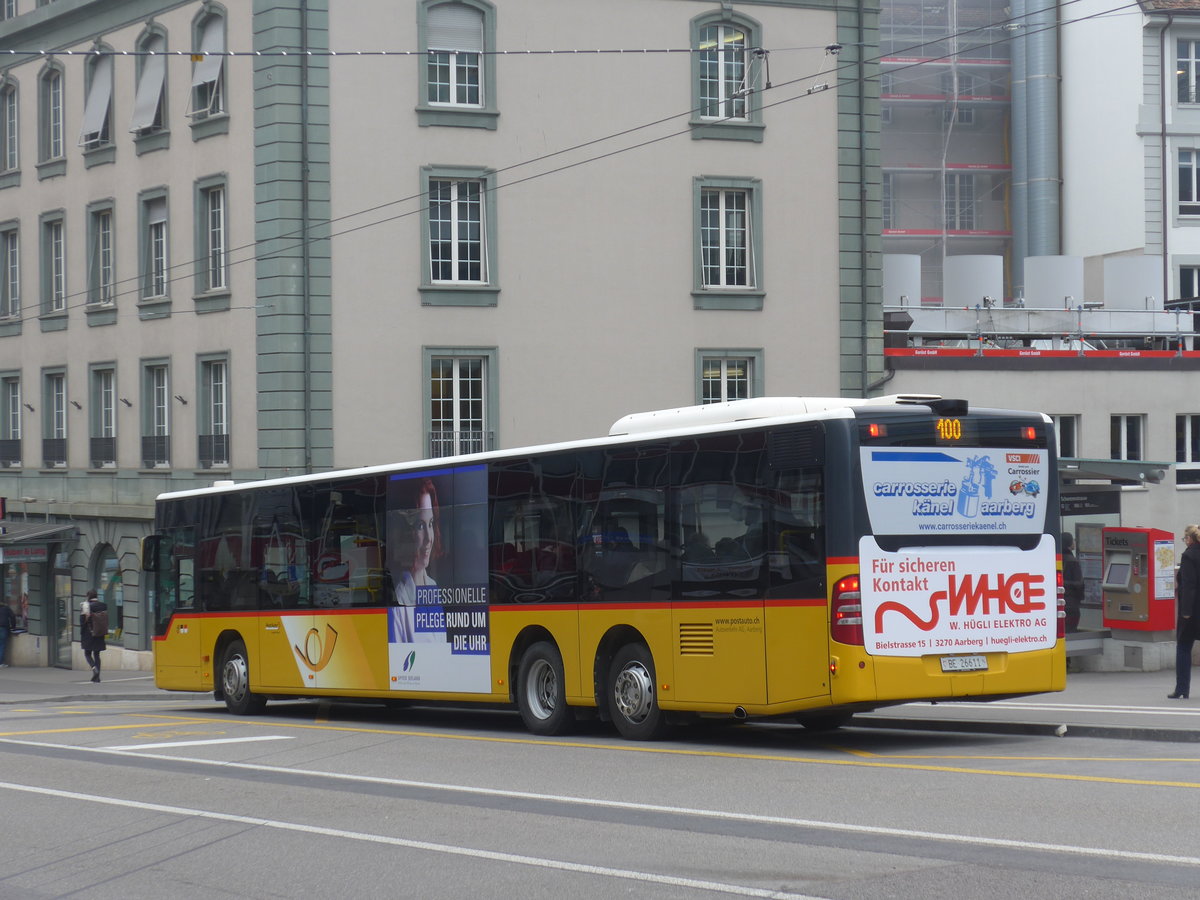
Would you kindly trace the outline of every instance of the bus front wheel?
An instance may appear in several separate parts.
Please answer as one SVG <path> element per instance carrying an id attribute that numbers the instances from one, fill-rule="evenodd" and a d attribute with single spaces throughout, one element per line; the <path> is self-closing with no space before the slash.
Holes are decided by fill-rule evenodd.
<path id="1" fill-rule="evenodd" d="M 248 654 L 244 642 L 238 638 L 230 644 L 225 654 L 221 670 L 221 681 L 223 697 L 228 710 L 235 715 L 251 715 L 261 713 L 266 705 L 266 698 L 250 691 Z"/>
<path id="2" fill-rule="evenodd" d="M 553 643 L 543 641 L 534 644 L 523 653 L 518 671 L 517 688 L 517 702 L 524 723 L 532 733 L 542 735 L 560 735 L 566 733 L 574 723 L 574 717 L 566 702 L 564 670 L 561 653 Z"/>
<path id="3" fill-rule="evenodd" d="M 639 644 L 630 644 L 622 648 L 613 659 L 609 677 L 609 698 L 611 717 L 618 731 L 624 738 L 632 740 L 658 740 L 666 734 L 668 725 L 665 715 L 657 703 L 655 681 L 655 670 L 652 656 L 648 648 Z"/>

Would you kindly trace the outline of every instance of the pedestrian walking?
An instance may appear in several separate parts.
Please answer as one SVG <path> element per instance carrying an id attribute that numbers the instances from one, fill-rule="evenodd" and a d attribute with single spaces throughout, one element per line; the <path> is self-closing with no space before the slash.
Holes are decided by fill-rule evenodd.
<path id="1" fill-rule="evenodd" d="M 1167 699 L 1187 699 L 1189 695 L 1192 665 L 1192 647 L 1200 633 L 1197 629 L 1197 616 L 1200 612 L 1200 525 L 1190 524 L 1185 527 L 1183 538 L 1185 545 L 1176 579 L 1177 613 L 1176 685 L 1174 690 Z"/>
<path id="2" fill-rule="evenodd" d="M 7 656 L 8 641 L 12 630 L 17 624 L 17 619 L 7 602 L 0 602 L 0 668 L 8 667 Z"/>
<path id="3" fill-rule="evenodd" d="M 107 605 L 98 598 L 97 592 L 93 589 L 88 592 L 81 611 L 81 646 L 87 664 L 92 668 L 93 676 L 91 680 L 95 684 L 101 681 L 101 652 L 106 649 L 106 637 L 108 629 L 108 616 Z"/>

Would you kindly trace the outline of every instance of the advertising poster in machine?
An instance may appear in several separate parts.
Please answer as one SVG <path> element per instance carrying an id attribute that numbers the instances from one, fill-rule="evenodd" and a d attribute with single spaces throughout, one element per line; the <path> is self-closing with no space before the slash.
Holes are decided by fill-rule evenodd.
<path id="1" fill-rule="evenodd" d="M 394 691 L 487 692 L 490 687 L 490 663 L 486 527 L 487 475 L 484 465 L 395 475 L 389 480 L 386 525 L 386 566 L 394 596 L 389 598 L 388 621 L 389 684 Z"/>
<path id="2" fill-rule="evenodd" d="M 872 534 L 859 540 L 864 644 L 872 655 L 980 654 L 999 651 L 1016 652 L 1054 647 L 1057 627 L 1057 589 L 1054 539 L 1043 533 L 1048 505 L 1043 487 L 1051 476 L 1048 451 L 938 447 L 930 448 L 862 448 L 861 457 L 867 506 L 874 535 L 907 537 L 900 551 L 884 550 Z M 1040 535 L 1034 550 L 1023 550 L 1014 546 L 970 544 L 970 534 L 989 535 Z M 951 534 L 965 538 L 961 545 L 921 546 L 920 535 Z M 963 661 L 962 669 L 985 668 L 986 662 L 981 656 Z M 954 670 L 956 661 L 943 659 L 943 670 Z"/>

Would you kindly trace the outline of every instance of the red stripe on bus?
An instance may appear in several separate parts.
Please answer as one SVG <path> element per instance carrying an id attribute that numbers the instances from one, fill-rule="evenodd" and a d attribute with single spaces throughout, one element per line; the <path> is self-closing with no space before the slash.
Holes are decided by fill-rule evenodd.
<path id="1" fill-rule="evenodd" d="M 848 556 L 844 557 L 828 557 L 826 561 L 828 565 L 857 565 L 859 561 L 859 557 L 855 556 Z"/>

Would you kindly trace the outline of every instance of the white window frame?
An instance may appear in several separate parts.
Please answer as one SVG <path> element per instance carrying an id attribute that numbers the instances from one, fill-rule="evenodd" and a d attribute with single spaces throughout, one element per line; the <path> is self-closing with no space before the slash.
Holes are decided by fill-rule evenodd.
<path id="1" fill-rule="evenodd" d="M 227 224 L 228 220 L 226 203 L 228 195 L 225 184 L 221 183 L 201 189 L 202 208 L 204 219 L 201 226 L 205 264 L 202 290 L 212 291 L 226 289 L 228 285 L 227 232 Z"/>
<path id="2" fill-rule="evenodd" d="M 20 441 L 22 437 L 22 414 L 21 385 L 20 378 L 16 376 L 0 377 L 0 387 L 3 391 L 3 412 L 4 416 L 3 429 L 0 435 L 3 439 Z"/>
<path id="3" fill-rule="evenodd" d="M 944 177 L 945 202 L 944 207 L 945 228 L 949 231 L 971 231 L 977 228 L 975 193 L 976 191 L 976 179 L 973 173 L 947 172 Z"/>
<path id="4" fill-rule="evenodd" d="M 1176 98 L 1178 103 L 1187 105 L 1200 103 L 1200 39 L 1177 39 L 1177 89 Z"/>
<path id="5" fill-rule="evenodd" d="M 65 220 L 60 216 L 46 217 L 42 223 L 43 280 L 43 309 L 45 313 L 61 313 L 66 311 L 67 298 L 65 240 Z"/>
<path id="6" fill-rule="evenodd" d="M 159 300 L 169 297 L 170 281 L 169 207 L 166 195 L 145 197 L 142 201 L 142 263 L 142 299 Z"/>
<path id="7" fill-rule="evenodd" d="M 763 355 L 761 350 L 701 350 L 696 352 L 697 392 L 697 405 L 703 405 L 762 396 L 762 367 Z"/>
<path id="8" fill-rule="evenodd" d="M 750 49 L 751 35 L 747 29 L 733 22 L 715 22 L 700 26 L 697 50 L 700 71 L 698 85 L 700 103 L 699 118 L 703 120 L 745 120 L 749 118 L 748 91 L 750 87 Z"/>
<path id="9" fill-rule="evenodd" d="M 109 306 L 115 303 L 116 293 L 113 210 L 111 206 L 102 206 L 91 211 L 89 224 L 90 232 L 89 304 Z"/>
<path id="10" fill-rule="evenodd" d="M 474 351 L 468 349 L 444 351 L 427 349 L 425 354 L 426 402 L 429 441 L 428 451 L 431 458 L 490 450 L 495 445 L 489 426 L 494 404 L 495 352 L 486 350 Z"/>
<path id="11" fill-rule="evenodd" d="M 46 70 L 41 76 L 41 161 L 50 161 L 63 159 L 65 154 L 63 93 L 64 73 L 59 69 L 53 67 Z"/>
<path id="12" fill-rule="evenodd" d="M 200 365 L 202 400 L 200 427 L 200 437 L 230 436 L 229 403 L 229 365 L 227 357 L 201 359 Z M 203 459 L 200 463 L 208 468 L 227 468 L 230 464 L 228 448 L 228 441 L 223 442 L 225 449 L 224 459 L 217 458 L 216 449 L 217 442 L 213 441 L 213 458 L 206 463 Z"/>
<path id="13" fill-rule="evenodd" d="M 1054 423 L 1055 431 L 1056 448 L 1059 458 L 1073 458 L 1078 456 L 1081 418 L 1078 414 L 1052 414 L 1051 417 Z M 1068 435 L 1069 439 L 1066 443 L 1063 439 L 1064 435 Z"/>
<path id="14" fill-rule="evenodd" d="M 225 54 L 225 20 L 221 15 L 211 14 L 199 25 L 198 32 L 200 36 L 199 57 L 193 66 L 192 84 L 188 114 L 195 121 L 226 113 Z"/>
<path id="15" fill-rule="evenodd" d="M 0 140 L 0 171 L 11 172 L 19 169 L 19 97 L 17 84 L 11 80 L 0 83 L 0 126 L 3 130 Z"/>
<path id="16" fill-rule="evenodd" d="M 155 468 L 165 468 L 170 466 L 171 407 L 170 378 L 169 365 L 161 362 L 143 364 L 143 411 L 144 419 L 142 460 L 144 465 Z M 155 458 L 146 452 L 145 438 L 161 439 L 164 447 L 161 458 L 154 454 Z"/>
<path id="17" fill-rule="evenodd" d="M 485 45 L 485 16 L 482 11 L 466 4 L 449 2 L 428 7 L 426 14 L 427 43 L 426 74 L 426 101 L 431 108 L 456 108 L 479 109 L 484 106 L 487 88 L 483 60 Z M 445 71 L 445 81 L 439 76 Z"/>
<path id="18" fill-rule="evenodd" d="M 1146 416 L 1142 414 L 1115 414 L 1110 416 L 1110 459 L 1138 461 L 1145 459 L 1147 424 Z"/>
<path id="19" fill-rule="evenodd" d="M 19 317 L 21 313 L 20 280 L 20 244 L 18 227 L 14 224 L 0 229 L 0 318 Z"/>
<path id="20" fill-rule="evenodd" d="M 1193 148 L 1180 148 L 1177 152 L 1177 215 L 1182 218 L 1200 217 L 1200 150 Z"/>
<path id="21" fill-rule="evenodd" d="M 428 272 L 430 285 L 484 285 L 489 283 L 488 230 L 487 226 L 489 197 L 486 180 L 479 178 L 458 179 L 435 176 L 428 179 Z M 471 277 L 470 267 L 477 267 L 477 276 Z M 443 256 L 442 245 L 446 245 L 450 255 Z M 473 239 L 469 233 L 477 230 L 478 239 Z M 468 268 L 464 278 L 463 267 Z"/>
<path id="22" fill-rule="evenodd" d="M 700 190 L 700 231 L 701 283 L 705 289 L 751 289 L 756 287 L 757 276 L 754 256 L 753 205 L 755 198 L 751 189 L 705 186 Z"/>
<path id="23" fill-rule="evenodd" d="M 116 449 L 115 444 L 117 426 L 116 407 L 116 373 L 114 368 L 110 365 L 93 368 L 92 373 L 93 387 L 92 438 L 111 439 L 113 443 L 111 454 L 97 455 L 94 444 L 90 454 L 92 464 L 101 467 L 115 466 Z"/>
<path id="24" fill-rule="evenodd" d="M 1180 413 L 1175 416 L 1175 473 L 1177 486 L 1200 487 L 1200 413 Z"/>

